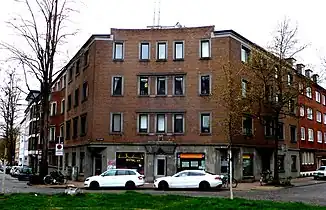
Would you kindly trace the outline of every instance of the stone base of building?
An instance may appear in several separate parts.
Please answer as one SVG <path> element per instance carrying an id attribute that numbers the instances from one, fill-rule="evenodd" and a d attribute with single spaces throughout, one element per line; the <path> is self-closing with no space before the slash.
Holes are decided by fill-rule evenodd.
<path id="1" fill-rule="evenodd" d="M 159 177 L 172 175 L 182 170 L 193 169 L 199 169 L 218 174 L 228 174 L 228 151 L 227 146 L 205 145 L 178 145 L 170 143 L 161 143 L 159 144 L 148 144 L 144 145 L 130 144 L 93 144 L 85 146 L 70 148 L 65 148 L 64 166 L 77 166 L 80 174 L 85 178 L 94 175 L 98 175 L 107 170 L 113 168 L 131 168 L 136 169 L 146 177 L 146 181 L 150 182 Z M 252 147 L 239 147 L 233 146 L 232 151 L 233 175 L 238 180 L 258 180 L 263 169 L 268 169 L 273 171 L 273 152 L 265 149 L 259 149 Z M 279 151 L 280 163 L 280 177 L 299 177 L 300 173 L 299 168 L 299 151 L 288 151 L 286 152 Z"/>

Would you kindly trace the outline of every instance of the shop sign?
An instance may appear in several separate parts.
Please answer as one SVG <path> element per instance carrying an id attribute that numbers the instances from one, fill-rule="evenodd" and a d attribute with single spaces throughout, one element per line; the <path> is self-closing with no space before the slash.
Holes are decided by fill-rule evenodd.
<path id="1" fill-rule="evenodd" d="M 203 154 L 197 154 L 199 153 L 195 154 L 187 153 L 182 153 L 184 154 L 179 154 L 179 158 L 186 159 L 200 159 L 205 158 L 205 155 Z"/>

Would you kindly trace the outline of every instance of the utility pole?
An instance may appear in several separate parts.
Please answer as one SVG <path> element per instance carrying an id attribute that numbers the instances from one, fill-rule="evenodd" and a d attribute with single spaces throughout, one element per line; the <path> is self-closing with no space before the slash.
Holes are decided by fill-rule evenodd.
<path id="1" fill-rule="evenodd" d="M 2 180 L 2 194 L 6 193 L 5 192 L 5 183 L 4 185 L 5 181 L 6 167 L 6 161 L 4 164 L 4 168 Z M 5 147 L 4 157 L 8 156 L 7 155 L 7 147 Z"/>
<path id="2" fill-rule="evenodd" d="M 231 143 L 229 146 L 229 183 L 230 187 L 229 185 L 230 191 L 230 199 L 233 200 L 233 192 L 232 181 L 233 177 L 232 170 L 233 172 L 232 161 L 232 152 Z"/>

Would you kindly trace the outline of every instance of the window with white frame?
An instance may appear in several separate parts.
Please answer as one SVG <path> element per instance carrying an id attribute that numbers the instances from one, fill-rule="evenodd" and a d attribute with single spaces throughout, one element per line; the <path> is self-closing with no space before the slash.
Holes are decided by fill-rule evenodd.
<path id="1" fill-rule="evenodd" d="M 62 89 L 65 88 L 66 82 L 66 75 L 63 75 L 62 80 Z"/>
<path id="2" fill-rule="evenodd" d="M 174 59 L 177 60 L 183 60 L 184 58 L 184 42 L 182 41 L 175 41 L 174 44 Z"/>
<path id="3" fill-rule="evenodd" d="M 315 91 L 316 102 L 320 103 L 321 101 L 321 96 L 319 92 L 317 91 Z"/>
<path id="4" fill-rule="evenodd" d="M 300 109 L 300 115 L 302 118 L 305 114 L 305 110 L 304 106 L 301 106 Z"/>
<path id="5" fill-rule="evenodd" d="M 308 141 L 314 141 L 314 133 L 313 129 L 309 128 L 308 129 Z"/>
<path id="6" fill-rule="evenodd" d="M 289 73 L 288 72 L 287 78 L 287 82 L 289 86 L 293 84 L 293 75 Z"/>
<path id="7" fill-rule="evenodd" d="M 110 129 L 111 127 L 111 132 L 120 132 L 118 133 L 122 132 L 123 120 L 122 113 L 111 113 L 111 124 Z"/>
<path id="8" fill-rule="evenodd" d="M 320 123 L 322 122 L 322 116 L 321 112 L 317 111 L 316 112 L 316 121 Z"/>
<path id="9" fill-rule="evenodd" d="M 200 45 L 200 57 L 203 58 L 210 58 L 211 54 L 210 56 L 210 40 L 201 40 Z"/>
<path id="10" fill-rule="evenodd" d="M 200 130 L 201 133 L 211 133 L 211 124 L 210 119 L 211 121 L 211 117 L 210 113 L 201 113 L 200 118 L 201 125 Z"/>
<path id="11" fill-rule="evenodd" d="M 323 141 L 322 136 L 323 136 L 321 131 L 317 131 L 317 141 L 318 143 L 322 143 Z"/>
<path id="12" fill-rule="evenodd" d="M 306 95 L 308 98 L 312 98 L 312 91 L 311 87 L 307 87 L 306 90 Z"/>
<path id="13" fill-rule="evenodd" d="M 60 137 L 64 137 L 64 125 L 61 125 L 60 128 Z"/>
<path id="14" fill-rule="evenodd" d="M 326 114 L 324 112 L 323 117 L 323 123 L 326 124 Z"/>
<path id="15" fill-rule="evenodd" d="M 184 115 L 182 114 L 173 114 L 173 133 L 184 133 Z"/>
<path id="16" fill-rule="evenodd" d="M 247 62 L 249 61 L 250 51 L 247 47 L 243 46 L 241 48 L 241 61 L 243 62 Z"/>
<path id="17" fill-rule="evenodd" d="M 307 111 L 307 118 L 311 120 L 313 119 L 313 112 L 312 108 L 309 108 L 308 106 Z"/>
<path id="18" fill-rule="evenodd" d="M 241 87 L 242 89 L 242 97 L 244 97 L 244 99 L 247 95 L 247 90 L 248 82 L 246 80 L 242 79 Z"/>
<path id="19" fill-rule="evenodd" d="M 148 43 L 141 43 L 140 46 L 140 60 L 149 60 L 150 58 L 150 44 Z"/>
<path id="20" fill-rule="evenodd" d="M 139 114 L 138 131 L 140 133 L 148 133 L 149 131 L 149 115 L 147 114 Z"/>
<path id="21" fill-rule="evenodd" d="M 326 105 L 326 96 L 324 95 L 322 95 L 322 104 L 325 105 Z"/>
<path id="22" fill-rule="evenodd" d="M 143 76 L 139 78 L 139 95 L 145 96 L 149 95 L 149 77 L 145 76 Z"/>
<path id="23" fill-rule="evenodd" d="M 324 132 L 324 143 L 326 143 L 326 132 Z"/>
<path id="24" fill-rule="evenodd" d="M 158 42 L 157 45 L 157 60 L 166 60 L 167 58 L 167 43 L 165 42 Z"/>
<path id="25" fill-rule="evenodd" d="M 111 90 L 112 90 L 111 94 L 114 96 L 122 96 L 123 94 L 123 77 L 121 76 L 115 76 L 113 77 L 112 78 L 112 85 Z"/>
<path id="26" fill-rule="evenodd" d="M 124 43 L 122 42 L 115 42 L 114 45 L 114 59 L 117 60 L 123 60 L 124 58 Z"/>
<path id="27" fill-rule="evenodd" d="M 298 87 L 301 94 L 305 93 L 304 92 L 304 87 L 302 83 L 299 83 Z"/>
<path id="28" fill-rule="evenodd" d="M 157 77 L 156 84 L 157 85 L 156 90 L 157 95 L 166 95 L 167 93 L 167 78 L 165 77 Z"/>
<path id="29" fill-rule="evenodd" d="M 184 77 L 182 76 L 175 76 L 174 79 L 174 95 L 184 95 Z"/>
<path id="30" fill-rule="evenodd" d="M 50 127 L 50 136 L 49 141 L 55 141 L 55 127 Z"/>
<path id="31" fill-rule="evenodd" d="M 61 111 L 60 109 L 62 115 L 65 111 L 65 100 L 64 98 L 61 102 L 61 107 L 60 105 Z"/>
<path id="32" fill-rule="evenodd" d="M 301 140 L 305 140 L 305 127 L 301 127 Z"/>
<path id="33" fill-rule="evenodd" d="M 165 114 L 157 114 L 156 117 L 156 132 L 159 133 L 165 133 L 166 131 L 166 119 Z"/>
<path id="34" fill-rule="evenodd" d="M 199 85 L 200 91 L 200 95 L 209 95 L 211 91 L 211 79 L 210 75 L 204 75 L 200 76 L 200 87 Z"/>
<path id="35" fill-rule="evenodd" d="M 51 116 L 55 116 L 57 112 L 57 103 L 55 102 L 51 102 L 50 115 Z"/>

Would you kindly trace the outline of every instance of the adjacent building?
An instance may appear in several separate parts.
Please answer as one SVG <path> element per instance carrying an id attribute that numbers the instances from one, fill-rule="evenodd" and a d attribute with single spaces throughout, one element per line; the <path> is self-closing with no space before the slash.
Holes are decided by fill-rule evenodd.
<path id="1" fill-rule="evenodd" d="M 228 138 L 222 131 L 220 123 L 226 116 L 225 109 L 217 102 L 222 90 L 216 87 L 224 82 L 220 79 L 223 74 L 223 65 L 230 63 L 240 68 L 248 59 L 251 48 L 258 46 L 232 30 L 214 31 L 214 25 L 204 27 L 153 29 L 112 29 L 110 35 L 92 35 L 75 56 L 66 66 L 65 70 L 57 77 L 51 99 L 51 115 L 50 142 L 56 141 L 57 137 L 64 137 L 64 151 L 63 166 L 77 166 L 81 175 L 86 177 L 92 175 L 99 174 L 108 168 L 134 168 L 145 174 L 149 182 L 160 176 L 171 175 L 183 169 L 203 169 L 216 173 L 227 173 L 228 169 L 227 152 Z M 235 179 L 258 179 L 263 169 L 273 169 L 273 123 L 263 126 L 254 116 L 244 115 L 239 121 L 239 125 L 243 130 L 243 134 L 236 137 L 233 142 L 233 165 Z M 300 165 L 298 135 L 299 119 L 294 116 L 283 119 L 281 125 L 281 139 L 279 155 L 279 170 L 282 176 L 290 176 L 295 177 L 299 175 Z M 252 78 L 247 78 L 245 74 L 239 74 L 237 79 L 240 91 L 246 92 L 246 83 Z M 49 157 L 50 164 L 54 166 L 57 159 Z M 296 74 L 295 68 L 292 74 Z"/>

